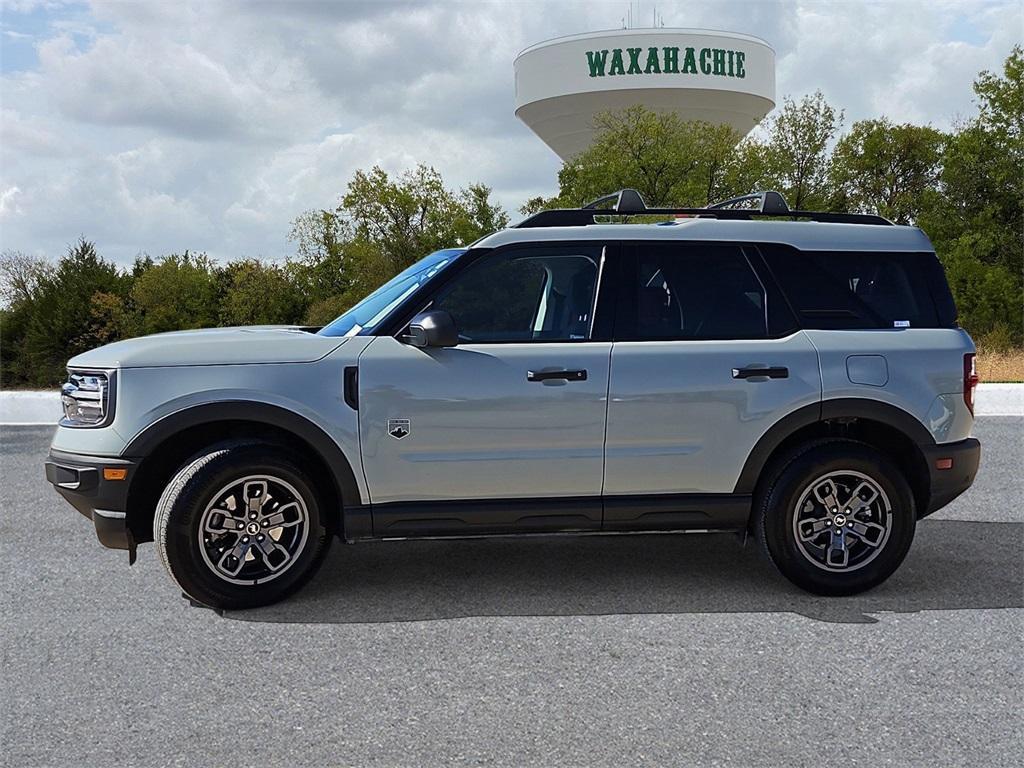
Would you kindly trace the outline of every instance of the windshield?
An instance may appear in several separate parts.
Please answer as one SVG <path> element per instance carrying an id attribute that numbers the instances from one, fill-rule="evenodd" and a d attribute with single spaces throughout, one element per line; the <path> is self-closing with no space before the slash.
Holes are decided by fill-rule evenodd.
<path id="1" fill-rule="evenodd" d="M 331 336 L 352 336 L 372 333 L 374 329 L 393 309 L 419 289 L 421 285 L 466 251 L 466 249 L 446 249 L 434 252 L 409 267 L 371 293 L 342 315 L 320 330 L 320 335 Z"/>

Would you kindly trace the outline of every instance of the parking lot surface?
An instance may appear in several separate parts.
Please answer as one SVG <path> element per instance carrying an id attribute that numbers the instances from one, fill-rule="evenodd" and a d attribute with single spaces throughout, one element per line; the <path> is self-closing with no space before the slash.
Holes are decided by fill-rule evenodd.
<path id="1" fill-rule="evenodd" d="M 149 544 L 131 569 L 125 553 L 101 549 L 88 522 L 58 497 L 42 477 L 50 428 L 0 426 L 0 554 L 3 563 L 2 762 L 10 766 L 67 766 L 524 765 L 1021 765 L 1024 761 L 1024 512 L 1024 418 L 982 417 L 975 428 L 985 453 L 975 488 L 920 525 L 910 556 L 894 577 L 870 594 L 843 599 L 814 597 L 796 590 L 735 535 L 699 535 L 505 539 L 336 545 L 316 580 L 293 600 L 267 609 L 223 615 L 191 607 L 176 591 Z"/>

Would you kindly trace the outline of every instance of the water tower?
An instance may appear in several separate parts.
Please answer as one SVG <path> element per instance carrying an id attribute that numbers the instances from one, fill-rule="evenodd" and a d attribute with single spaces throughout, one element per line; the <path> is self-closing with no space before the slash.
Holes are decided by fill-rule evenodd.
<path id="1" fill-rule="evenodd" d="M 641 105 L 655 111 L 671 111 L 685 120 L 702 120 L 716 124 L 729 124 L 744 136 L 775 106 L 775 52 L 764 40 L 745 34 L 703 30 L 657 28 L 616 30 L 576 35 L 538 43 L 521 52 L 514 62 L 516 115 L 565 161 L 588 148 L 595 137 L 594 120 L 597 113 Z"/>

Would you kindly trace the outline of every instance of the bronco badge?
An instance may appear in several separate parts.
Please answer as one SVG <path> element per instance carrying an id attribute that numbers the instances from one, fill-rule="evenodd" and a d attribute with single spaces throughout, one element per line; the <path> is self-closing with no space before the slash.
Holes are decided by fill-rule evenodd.
<path id="1" fill-rule="evenodd" d="M 410 420 L 406 419 L 389 419 L 387 423 L 387 430 L 390 435 L 396 439 L 401 439 L 410 434 Z"/>

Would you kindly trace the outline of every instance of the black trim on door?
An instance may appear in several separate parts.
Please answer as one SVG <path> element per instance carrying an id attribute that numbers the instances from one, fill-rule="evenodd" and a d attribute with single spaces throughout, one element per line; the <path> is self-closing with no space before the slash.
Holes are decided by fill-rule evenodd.
<path id="1" fill-rule="evenodd" d="M 519 533 L 716 530 L 731 531 L 743 530 L 748 524 L 751 507 L 751 496 L 747 494 L 664 494 L 631 496 L 464 500 L 420 502 L 398 502 L 372 505 L 374 538 L 461 536 Z"/>
<path id="2" fill-rule="evenodd" d="M 751 496 L 743 494 L 657 494 L 638 496 L 613 496 L 604 498 L 604 530 L 612 531 L 617 530 L 742 530 L 748 525 L 751 509 Z"/>
<path id="3" fill-rule="evenodd" d="M 543 499 L 498 499 L 387 503 L 372 505 L 374 537 L 457 536 L 509 533 L 537 533 L 567 531 L 588 531 L 599 530 L 601 526 L 602 505 L 599 496 Z"/>

